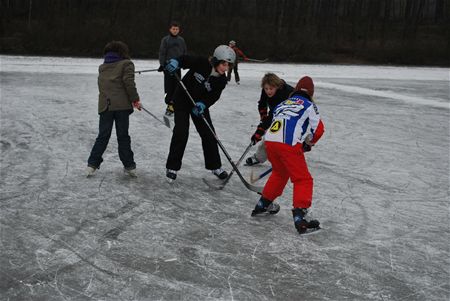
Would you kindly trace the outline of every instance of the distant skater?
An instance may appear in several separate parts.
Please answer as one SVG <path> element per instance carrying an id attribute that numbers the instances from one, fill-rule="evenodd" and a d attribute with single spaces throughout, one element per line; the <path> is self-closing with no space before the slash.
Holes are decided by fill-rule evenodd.
<path id="1" fill-rule="evenodd" d="M 238 66 L 239 58 L 241 58 L 244 60 L 248 60 L 247 56 L 245 55 L 243 51 L 236 46 L 236 42 L 232 39 L 229 43 L 229 47 L 233 49 L 236 55 L 236 58 L 235 63 L 230 65 L 228 70 L 227 77 L 227 79 L 228 83 L 231 79 L 231 75 L 234 69 L 235 79 L 236 82 L 239 86 L 240 82 L 240 78 L 238 70 Z"/>
<path id="2" fill-rule="evenodd" d="M 324 126 L 321 120 L 318 109 L 312 99 L 314 92 L 314 85 L 311 77 L 305 76 L 299 80 L 292 95 L 286 100 L 280 103 L 274 110 L 272 123 L 265 137 L 265 142 L 268 158 L 272 165 L 272 172 L 263 190 L 260 198 L 251 214 L 253 216 L 265 214 L 277 214 L 281 207 L 273 201 L 282 194 L 289 178 L 293 184 L 293 207 L 292 211 L 295 227 L 299 234 L 318 229 L 320 224 L 318 220 L 308 220 L 306 217 L 308 210 L 311 206 L 313 193 L 313 179 L 308 169 L 304 154 L 311 149 L 324 133 Z"/>
<path id="3" fill-rule="evenodd" d="M 103 161 L 102 156 L 107 147 L 112 132 L 113 124 L 115 124 L 118 144 L 119 157 L 124 167 L 124 171 L 131 176 L 136 177 L 136 164 L 134 160 L 134 155 L 131 149 L 131 139 L 128 133 L 129 125 L 129 116 L 133 111 L 133 107 L 140 110 L 141 106 L 135 83 L 134 73 L 135 69 L 133 63 L 130 59 L 128 46 L 124 43 L 120 41 L 111 41 L 104 47 L 104 63 L 99 66 L 98 86 L 99 92 L 98 104 L 99 122 L 99 132 L 88 159 L 87 176 L 92 176 L 100 166 Z"/>
<path id="4" fill-rule="evenodd" d="M 169 34 L 162 38 L 159 51 L 159 58 L 160 66 L 158 70 L 160 72 L 164 71 L 164 81 L 165 103 L 167 104 L 166 113 L 167 116 L 172 116 L 174 112 L 173 104 L 174 100 L 174 93 L 177 86 L 177 82 L 176 78 L 164 69 L 164 67 L 170 59 L 176 58 L 187 54 L 187 47 L 184 39 L 179 35 L 181 27 L 179 23 L 175 21 L 171 21 L 169 28 Z M 181 71 L 177 69 L 176 74 L 180 77 L 181 75 Z"/>

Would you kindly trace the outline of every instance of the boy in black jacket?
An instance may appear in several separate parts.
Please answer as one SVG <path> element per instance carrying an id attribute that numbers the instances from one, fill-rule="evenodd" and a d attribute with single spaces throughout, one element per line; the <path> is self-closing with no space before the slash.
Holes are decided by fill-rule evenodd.
<path id="1" fill-rule="evenodd" d="M 273 116 L 273 111 L 276 106 L 288 98 L 289 98 L 291 92 L 293 92 L 294 88 L 286 83 L 286 82 L 273 73 L 266 73 L 261 81 L 261 87 L 262 89 L 260 98 L 258 102 L 258 109 L 260 116 L 260 122 L 257 129 L 251 138 L 253 145 L 260 141 L 271 124 Z M 247 158 L 246 163 L 249 166 L 264 162 L 268 159 L 263 141 L 258 146 L 257 150 L 253 156 Z"/>
<path id="2" fill-rule="evenodd" d="M 225 74 L 230 64 L 234 63 L 235 59 L 235 53 L 230 47 L 223 45 L 219 45 L 215 50 L 213 55 L 210 59 L 202 57 L 196 57 L 185 55 L 175 59 L 171 59 L 165 68 L 168 72 L 172 73 L 176 72 L 179 68 L 190 69 L 182 80 L 188 91 L 195 102 L 195 107 L 184 89 L 178 86 L 174 94 L 175 124 L 171 141 L 169 154 L 167 159 L 166 166 L 167 170 L 166 175 L 170 182 L 176 179 L 177 172 L 181 167 L 183 157 L 189 134 L 189 118 L 190 116 L 201 138 L 205 163 L 205 168 L 212 171 L 215 175 L 221 179 L 225 179 L 228 175 L 221 167 L 221 162 L 217 142 L 213 134 L 203 120 L 201 114 L 205 117 L 212 129 L 214 130 L 208 108 L 214 104 L 219 98 L 227 83 L 227 79 Z"/>

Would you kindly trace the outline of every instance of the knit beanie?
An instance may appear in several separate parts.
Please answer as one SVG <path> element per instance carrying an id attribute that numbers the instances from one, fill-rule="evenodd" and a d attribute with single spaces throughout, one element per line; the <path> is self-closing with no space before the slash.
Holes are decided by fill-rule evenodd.
<path id="1" fill-rule="evenodd" d="M 295 88 L 296 91 L 303 91 L 307 93 L 310 97 L 313 97 L 314 91 L 314 84 L 312 79 L 308 76 L 303 76 L 298 82 Z"/>

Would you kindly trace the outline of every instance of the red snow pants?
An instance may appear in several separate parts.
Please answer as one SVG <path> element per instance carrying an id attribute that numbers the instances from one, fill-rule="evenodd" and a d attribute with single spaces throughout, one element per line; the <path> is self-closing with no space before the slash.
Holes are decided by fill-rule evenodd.
<path id="1" fill-rule="evenodd" d="M 289 179 L 290 179 L 294 186 L 293 189 L 293 208 L 308 208 L 311 206 L 313 190 L 313 179 L 309 172 L 305 159 L 302 147 L 302 144 L 299 143 L 294 146 L 289 145 L 284 143 L 265 141 L 268 158 L 272 165 L 272 172 L 262 192 L 262 196 L 270 201 L 274 201 L 277 197 L 281 195 Z"/>

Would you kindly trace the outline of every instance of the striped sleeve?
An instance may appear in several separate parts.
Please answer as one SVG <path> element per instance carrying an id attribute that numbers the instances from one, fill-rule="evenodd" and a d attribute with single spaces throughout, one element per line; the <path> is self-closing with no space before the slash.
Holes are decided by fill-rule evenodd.
<path id="1" fill-rule="evenodd" d="M 313 103 L 311 107 L 310 107 L 308 111 L 309 119 L 311 130 L 313 134 L 313 139 L 310 141 L 314 144 L 321 138 L 324 132 L 324 125 L 320 117 L 320 115 L 317 106 Z"/>

